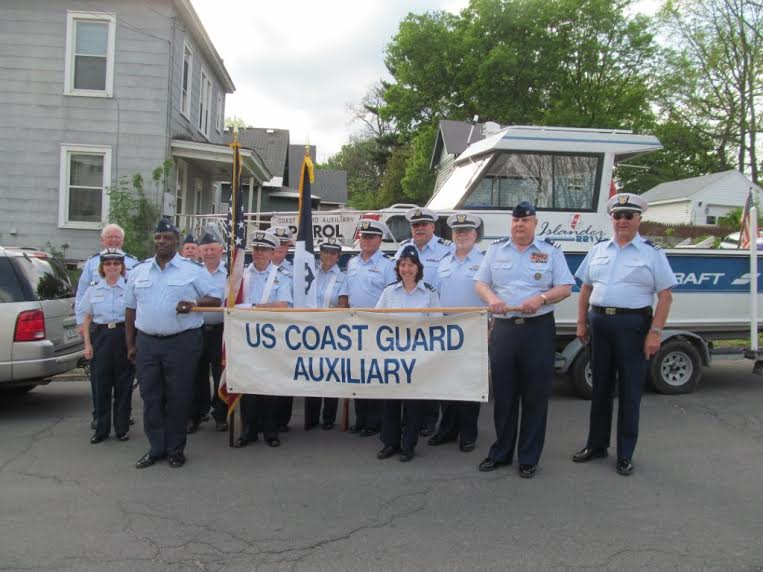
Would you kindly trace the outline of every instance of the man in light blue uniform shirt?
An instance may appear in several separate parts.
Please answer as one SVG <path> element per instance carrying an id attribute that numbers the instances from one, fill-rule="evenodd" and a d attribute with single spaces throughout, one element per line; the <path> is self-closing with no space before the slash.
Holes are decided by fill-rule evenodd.
<path id="1" fill-rule="evenodd" d="M 360 219 L 355 228 L 360 234 L 359 245 L 361 253 L 349 260 L 347 272 L 349 304 L 351 308 L 374 308 L 386 286 L 397 281 L 394 262 L 380 250 L 383 237 L 389 234 L 389 230 L 385 224 L 379 221 L 368 219 Z M 355 399 L 355 424 L 350 427 L 350 432 L 359 434 L 364 437 L 375 435 L 381 429 L 381 404 L 380 400 Z"/>
<path id="2" fill-rule="evenodd" d="M 202 350 L 196 372 L 193 403 L 190 411 L 187 432 L 194 433 L 199 429 L 201 422 L 207 419 L 211 405 L 217 431 L 224 431 L 228 430 L 226 406 L 217 394 L 222 372 L 222 351 L 224 312 L 205 312 L 203 316 L 202 339 L 203 337 Z M 220 291 L 225 292 L 228 273 L 222 261 L 223 247 L 218 237 L 207 231 L 199 241 L 199 254 L 204 266 L 216 288 Z M 213 381 L 211 396 L 209 380 L 210 371 Z"/>
<path id="3" fill-rule="evenodd" d="M 659 349 L 663 330 L 672 300 L 671 290 L 677 281 L 664 252 L 638 234 L 641 215 L 649 205 L 641 196 L 622 192 L 612 197 L 607 204 L 614 230 L 613 238 L 594 245 L 576 272 L 576 276 L 582 283 L 578 304 L 577 337 L 584 343 L 590 343 L 593 390 L 591 404 L 589 436 L 585 447 L 573 455 L 573 462 L 584 462 L 607 456 L 611 429 L 614 385 L 617 373 L 618 385 L 617 457 L 616 472 L 625 476 L 632 474 L 634 467 L 632 459 L 638 435 L 640 400 L 646 377 L 648 361 Z M 652 311 L 655 293 L 657 297 L 656 309 Z"/>
<path id="4" fill-rule="evenodd" d="M 451 241 L 435 235 L 435 223 L 438 217 L 437 213 L 429 209 L 416 207 L 407 211 L 405 215 L 411 226 L 412 238 L 403 241 L 395 255 L 396 260 L 404 248 L 409 245 L 416 246 L 420 261 L 424 264 L 424 281 L 439 291 L 440 287 L 438 272 L 439 263 L 444 257 L 453 252 L 455 248 Z M 439 416 L 440 404 L 436 401 L 426 400 L 423 405 L 423 424 L 421 428 L 421 436 L 429 436 L 434 432 Z"/>
<path id="5" fill-rule="evenodd" d="M 243 273 L 243 303 L 239 307 L 288 307 L 293 303 L 291 278 L 286 270 L 272 263 L 273 253 L 279 243 L 278 238 L 269 231 L 255 231 L 252 235 L 252 262 Z M 237 448 L 245 447 L 249 442 L 256 442 L 261 431 L 267 444 L 272 447 L 280 446 L 278 431 L 279 396 L 246 394 L 242 397 L 241 407 L 244 424 L 242 435 L 232 445 Z"/>
<path id="6" fill-rule="evenodd" d="M 512 211 L 511 236 L 497 241 L 490 246 L 474 279 L 476 291 L 489 306 L 496 320 L 490 337 L 489 348 L 495 404 L 494 409 L 496 439 L 488 455 L 479 465 L 479 470 L 485 472 L 513 462 L 514 450 L 517 445 L 520 477 L 529 479 L 534 476 L 544 444 L 549 397 L 554 374 L 555 336 L 554 305 L 570 295 L 574 280 L 561 250 L 549 242 L 535 237 L 535 230 L 538 224 L 535 207 L 523 200 Z M 517 443 L 517 426 L 519 422 L 519 434 Z"/>
<path id="7" fill-rule="evenodd" d="M 171 468 L 185 465 L 186 422 L 191 403 L 195 371 L 201 348 L 203 317 L 201 313 L 190 313 L 194 306 L 219 307 L 224 293 L 214 285 L 209 275 L 200 264 L 190 261 L 177 254 L 179 231 L 166 219 L 161 219 L 154 233 L 155 255 L 136 266 L 129 276 L 125 295 L 126 315 L 125 320 L 128 357 L 136 363 L 140 390 L 143 401 L 144 429 L 150 444 L 150 449 L 136 464 L 137 468 L 147 468 L 167 455 Z"/>
<path id="8" fill-rule="evenodd" d="M 293 238 L 293 235 L 289 227 L 285 226 L 272 226 L 267 230 L 277 237 L 279 243 L 273 254 L 272 263 L 285 269 L 291 275 L 293 272 L 293 263 L 286 258 L 290 244 Z"/>
<path id="9" fill-rule="evenodd" d="M 82 298 L 89 287 L 99 283 L 101 278 L 98 272 L 100 261 L 100 252 L 87 259 L 84 265 L 79 280 L 75 300 L 75 310 L 76 322 L 80 335 L 84 337 L 82 326 L 84 318 L 84 312 L 81 306 Z M 102 248 L 109 248 L 122 249 L 125 235 L 124 231 L 118 224 L 108 224 L 102 229 L 100 237 Z M 91 394 L 93 403 L 91 428 L 95 430 L 95 386 L 96 382 L 95 375 L 95 368 L 91 362 L 90 372 Z M 138 259 L 126 253 L 124 259 L 125 268 L 129 271 L 138 263 Z"/>
<path id="10" fill-rule="evenodd" d="M 483 221 L 477 216 L 469 213 L 455 213 L 447 218 L 447 223 L 452 230 L 456 250 L 442 258 L 438 268 L 438 274 L 440 286 L 440 305 L 444 307 L 482 307 L 487 304 L 476 294 L 473 279 L 484 257 L 484 253 L 476 245 L 478 230 Z M 428 445 L 436 446 L 459 439 L 459 447 L 462 452 L 474 451 L 478 430 L 479 402 L 459 401 L 442 401 L 442 418 L 436 434 L 429 439 Z"/>

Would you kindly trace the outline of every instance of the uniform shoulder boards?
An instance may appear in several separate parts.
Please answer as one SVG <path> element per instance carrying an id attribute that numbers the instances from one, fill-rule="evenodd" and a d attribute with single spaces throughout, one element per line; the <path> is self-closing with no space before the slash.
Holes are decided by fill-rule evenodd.
<path id="1" fill-rule="evenodd" d="M 388 253 L 383 253 L 383 257 L 388 259 L 390 260 L 394 260 L 394 255 L 392 255 Z"/>
<path id="2" fill-rule="evenodd" d="M 392 285 L 398 284 L 397 280 L 396 282 L 393 282 L 386 285 L 385 288 L 386 288 L 390 286 L 394 286 Z"/>
<path id="3" fill-rule="evenodd" d="M 413 243 L 413 237 L 406 239 L 401 242 L 400 245 L 401 246 Z"/>
<path id="4" fill-rule="evenodd" d="M 189 258 L 181 257 L 184 260 L 188 262 L 201 267 L 203 264 L 195 260 Z"/>
<path id="5" fill-rule="evenodd" d="M 142 264 L 151 260 L 152 260 L 153 257 L 149 257 L 149 258 L 144 259 L 138 262 L 139 263 L 135 266 Z"/>
<path id="6" fill-rule="evenodd" d="M 134 256 L 128 253 L 125 253 L 125 258 L 129 258 L 137 261 L 137 258 Z"/>
<path id="7" fill-rule="evenodd" d="M 509 237 L 502 237 L 504 238 L 500 238 L 492 242 L 494 243 L 491 244 L 497 244 L 507 242 L 509 239 Z"/>
<path id="8" fill-rule="evenodd" d="M 644 240 L 644 243 L 656 249 L 657 250 L 661 249 L 661 246 L 652 242 L 651 240 Z"/>
<path id="9" fill-rule="evenodd" d="M 291 275 L 290 274 L 288 270 L 282 266 L 278 266 L 278 271 L 287 276 Z"/>
<path id="10" fill-rule="evenodd" d="M 452 244 L 452 241 L 444 238 L 439 238 L 437 243 L 448 246 Z"/>
<path id="11" fill-rule="evenodd" d="M 424 286 L 429 290 L 433 292 L 435 292 L 437 291 L 435 287 L 426 282 L 424 282 Z"/>
<path id="12" fill-rule="evenodd" d="M 98 257 L 100 257 L 100 252 L 98 252 L 94 254 L 87 259 L 89 261 L 91 259 Z"/>
<path id="13" fill-rule="evenodd" d="M 550 238 L 545 238 L 544 241 L 545 242 L 551 245 L 556 248 L 560 248 L 561 246 L 561 244 L 559 242 L 551 240 Z"/>

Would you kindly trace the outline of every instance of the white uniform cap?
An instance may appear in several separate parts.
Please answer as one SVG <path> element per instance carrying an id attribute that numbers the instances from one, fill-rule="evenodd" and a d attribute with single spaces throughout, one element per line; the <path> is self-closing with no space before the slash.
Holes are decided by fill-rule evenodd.
<path id="1" fill-rule="evenodd" d="M 633 211 L 641 213 L 645 212 L 648 207 L 647 201 L 640 196 L 632 193 L 618 193 L 609 199 L 607 206 L 608 213 L 620 211 Z"/>
<path id="2" fill-rule="evenodd" d="M 416 207 L 416 208 L 407 211 L 405 215 L 408 221 L 412 224 L 418 222 L 431 222 L 433 223 L 437 221 L 438 215 L 433 211 L 429 209 Z"/>
<path id="3" fill-rule="evenodd" d="M 275 249 L 279 244 L 279 239 L 272 233 L 268 229 L 268 231 L 259 230 L 252 233 L 252 237 L 251 244 L 253 247 L 257 246 L 270 248 Z"/>
<path id="4" fill-rule="evenodd" d="M 356 226 L 356 230 L 362 234 L 370 234 L 379 235 L 383 237 L 389 235 L 389 229 L 383 222 L 372 219 L 360 219 Z"/>
<path id="5" fill-rule="evenodd" d="M 481 218 L 470 213 L 460 212 L 452 214 L 448 217 L 447 222 L 448 226 L 452 229 L 476 229 L 480 226 L 482 222 Z"/>
<path id="6" fill-rule="evenodd" d="M 293 236 L 291 231 L 289 227 L 283 226 L 272 226 L 267 230 L 270 232 L 282 243 L 291 241 Z"/>

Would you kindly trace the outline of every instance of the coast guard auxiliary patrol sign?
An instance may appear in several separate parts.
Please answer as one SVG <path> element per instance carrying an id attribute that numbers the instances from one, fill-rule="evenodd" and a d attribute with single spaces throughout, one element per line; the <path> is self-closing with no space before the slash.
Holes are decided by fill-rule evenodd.
<path id="1" fill-rule="evenodd" d="M 226 314 L 225 323 L 226 364 L 229 390 L 236 393 L 324 397 L 488 401 L 487 315 L 483 312 L 428 318 L 354 311 L 320 312 L 278 312 L 233 310 Z"/>

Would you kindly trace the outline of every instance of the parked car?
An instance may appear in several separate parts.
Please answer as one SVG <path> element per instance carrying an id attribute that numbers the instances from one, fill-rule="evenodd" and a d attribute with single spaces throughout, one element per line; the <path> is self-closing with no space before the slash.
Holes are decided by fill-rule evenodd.
<path id="1" fill-rule="evenodd" d="M 721 243 L 720 243 L 719 247 L 723 249 L 737 249 L 741 246 L 739 246 L 741 234 L 740 232 L 735 232 L 730 234 L 723 238 Z M 757 242 L 757 250 L 763 250 L 763 237 L 759 231 Z"/>
<path id="2" fill-rule="evenodd" d="M 48 383 L 51 376 L 68 371 L 76 367 L 84 352 L 84 343 L 77 329 L 74 311 L 74 293 L 68 273 L 60 262 L 46 253 L 32 249 L 15 247 L 0 247 L 0 391 L 7 393 L 23 393 L 38 385 Z"/>

